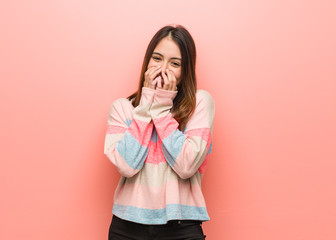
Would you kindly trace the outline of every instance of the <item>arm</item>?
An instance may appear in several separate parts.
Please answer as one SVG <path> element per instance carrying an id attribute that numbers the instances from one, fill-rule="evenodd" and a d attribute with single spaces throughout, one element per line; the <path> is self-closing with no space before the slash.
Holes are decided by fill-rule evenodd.
<path id="1" fill-rule="evenodd" d="M 116 167 L 122 176 L 131 177 L 135 175 L 143 166 L 148 153 L 148 144 L 149 144 L 153 128 L 153 124 L 151 122 L 151 118 L 149 110 L 153 100 L 154 94 L 154 90 L 149 88 L 142 88 L 142 96 L 139 105 L 131 111 L 128 100 L 126 99 L 119 99 L 112 104 L 109 112 L 108 123 L 105 139 L 104 148 L 104 153 L 108 158 Z"/>
<path id="2" fill-rule="evenodd" d="M 168 91 L 160 89 L 156 89 L 154 100 L 151 109 L 151 115 L 157 132 L 159 137 L 162 141 L 162 149 L 165 157 L 168 163 L 177 174 L 183 179 L 189 178 L 199 171 L 203 173 L 206 162 L 205 162 L 211 150 L 212 134 L 213 122 L 215 109 L 213 99 L 210 94 L 205 91 L 201 90 L 197 93 L 197 101 L 195 111 L 189 120 L 186 126 L 186 130 L 182 133 L 178 128 L 179 124 L 173 117 L 170 111 L 173 105 L 173 100 L 177 93 L 176 91 Z"/>

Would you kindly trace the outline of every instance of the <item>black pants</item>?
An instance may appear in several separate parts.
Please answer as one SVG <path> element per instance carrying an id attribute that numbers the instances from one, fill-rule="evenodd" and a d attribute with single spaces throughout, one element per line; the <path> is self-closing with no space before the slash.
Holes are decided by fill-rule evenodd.
<path id="1" fill-rule="evenodd" d="M 109 230 L 109 240 L 204 240 L 206 236 L 203 234 L 202 225 L 202 221 L 186 220 L 176 220 L 170 221 L 166 224 L 162 225 L 150 225 L 140 224 L 124 220 L 117 217 L 113 216 Z"/>

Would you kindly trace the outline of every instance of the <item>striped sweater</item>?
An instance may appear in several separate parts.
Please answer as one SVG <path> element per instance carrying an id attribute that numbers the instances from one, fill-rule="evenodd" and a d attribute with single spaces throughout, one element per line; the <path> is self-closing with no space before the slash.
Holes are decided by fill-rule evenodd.
<path id="1" fill-rule="evenodd" d="M 110 108 L 104 146 L 104 153 L 121 174 L 121 178 L 115 191 L 113 208 L 112 213 L 122 219 L 144 224 L 164 224 L 171 220 L 181 220 L 185 219 L 207 221 L 209 218 L 201 188 L 201 181 L 211 151 L 213 122 L 215 109 L 213 99 L 209 93 L 204 90 L 198 90 L 196 94 L 196 106 L 195 111 L 188 121 L 183 132 L 178 129 L 179 124 L 173 117 L 170 111 L 173 105 L 173 100 L 178 92 L 159 89 L 152 89 L 143 87 L 139 105 L 134 108 L 129 99 L 123 98 L 114 101 Z"/>

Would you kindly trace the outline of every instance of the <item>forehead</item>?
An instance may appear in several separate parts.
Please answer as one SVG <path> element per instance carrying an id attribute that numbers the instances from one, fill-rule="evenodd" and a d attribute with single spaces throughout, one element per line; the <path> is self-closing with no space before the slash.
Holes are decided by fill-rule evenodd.
<path id="1" fill-rule="evenodd" d="M 181 58 L 181 53 L 178 45 L 170 38 L 166 37 L 167 38 L 163 38 L 156 46 L 154 50 L 154 52 L 158 52 L 167 57 L 176 57 Z"/>

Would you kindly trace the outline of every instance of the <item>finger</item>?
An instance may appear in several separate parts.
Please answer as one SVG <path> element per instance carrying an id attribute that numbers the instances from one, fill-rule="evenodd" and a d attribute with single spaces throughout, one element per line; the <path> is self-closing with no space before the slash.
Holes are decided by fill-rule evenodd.
<path id="1" fill-rule="evenodd" d="M 176 80 L 175 76 L 172 71 L 167 69 L 168 76 L 169 82 L 169 90 L 171 91 L 175 91 L 176 89 Z"/>
<path id="2" fill-rule="evenodd" d="M 155 75 L 153 75 L 153 73 L 156 74 L 160 71 L 160 65 L 158 66 L 154 66 L 150 68 L 146 71 L 144 75 L 145 75 L 144 78 L 145 76 L 144 86 L 149 86 L 147 85 L 151 86 L 151 84 L 154 79 Z"/>
<path id="3" fill-rule="evenodd" d="M 159 75 L 160 75 L 161 70 L 162 72 L 160 65 L 159 68 L 155 69 L 150 75 L 151 80 L 152 79 L 154 79 Z"/>
<path id="4" fill-rule="evenodd" d="M 148 69 L 149 73 L 150 74 L 157 69 L 158 69 L 162 66 L 158 65 L 156 66 L 152 66 L 152 67 Z"/>
<path id="5" fill-rule="evenodd" d="M 172 85 L 172 74 L 170 70 L 168 69 L 166 69 L 166 71 L 168 79 L 169 85 L 168 84 L 168 89 L 167 90 L 171 91 Z"/>
<path id="6" fill-rule="evenodd" d="M 144 84 L 143 82 L 144 86 L 146 86 L 150 85 L 149 76 L 150 72 L 152 71 L 153 67 L 149 68 L 145 71 L 144 76 Z"/>
<path id="7" fill-rule="evenodd" d="M 157 84 L 158 80 L 159 79 L 154 79 L 151 83 L 151 88 L 155 88 Z"/>
<path id="8" fill-rule="evenodd" d="M 152 76 L 153 72 L 154 72 L 160 68 L 160 65 L 156 66 L 154 66 L 148 69 L 147 70 L 145 73 L 145 79 L 146 77 L 148 81 L 151 76 Z"/>
<path id="9" fill-rule="evenodd" d="M 145 76 L 149 76 L 155 68 L 155 66 L 153 66 L 149 68 L 145 71 Z"/>
<path id="10" fill-rule="evenodd" d="M 162 71 L 162 75 L 164 86 L 163 84 L 163 89 L 168 90 L 169 86 L 169 82 L 168 77 L 164 71 Z"/>
<path id="11" fill-rule="evenodd" d="M 162 87 L 162 77 L 161 76 L 157 78 L 158 82 L 157 86 L 159 86 L 157 87 L 161 89 Z"/>

